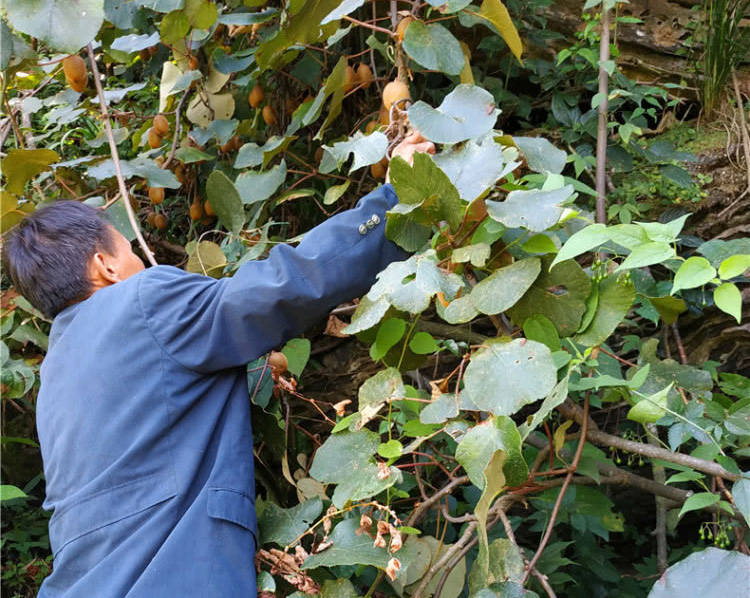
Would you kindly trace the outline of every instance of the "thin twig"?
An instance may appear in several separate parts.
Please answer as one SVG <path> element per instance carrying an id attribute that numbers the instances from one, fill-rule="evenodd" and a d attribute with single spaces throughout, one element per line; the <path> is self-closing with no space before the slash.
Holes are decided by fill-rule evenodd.
<path id="1" fill-rule="evenodd" d="M 140 246 L 151 265 L 156 266 L 157 263 L 142 234 L 133 209 L 130 203 L 130 197 L 127 190 L 123 176 L 116 143 L 114 138 L 109 117 L 108 108 L 104 96 L 99 73 L 95 58 L 92 44 L 89 42 L 87 50 L 97 92 L 100 102 L 102 117 L 105 127 L 105 132 L 109 142 L 111 154 L 121 197 L 127 213 L 129 221 Z"/>
<path id="2" fill-rule="evenodd" d="M 526 583 L 531 572 L 535 567 L 541 555 L 549 540 L 553 528 L 564 496 L 578 466 L 583 450 L 587 434 L 590 391 L 588 391 L 585 397 L 582 422 L 581 424 L 581 433 L 577 449 L 567 475 L 559 493 L 551 514 L 550 519 L 542 539 L 534 556 L 528 564 L 523 578 L 522 585 Z"/>
<path id="3" fill-rule="evenodd" d="M 608 74 L 603 65 L 610 59 L 609 45 L 610 39 L 610 10 L 606 4 L 602 5 L 599 68 L 599 82 L 598 93 L 599 99 L 596 156 L 596 223 L 606 223 L 606 153 L 608 129 L 607 125 L 608 95 Z"/>

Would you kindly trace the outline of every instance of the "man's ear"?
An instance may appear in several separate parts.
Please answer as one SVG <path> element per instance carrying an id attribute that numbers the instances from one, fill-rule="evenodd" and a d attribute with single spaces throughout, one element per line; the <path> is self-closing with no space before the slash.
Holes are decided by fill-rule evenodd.
<path id="1" fill-rule="evenodd" d="M 111 256 L 106 253 L 100 252 L 96 252 L 92 257 L 89 264 L 89 276 L 94 289 L 102 288 L 116 283 L 121 280 L 117 267 L 117 263 Z"/>

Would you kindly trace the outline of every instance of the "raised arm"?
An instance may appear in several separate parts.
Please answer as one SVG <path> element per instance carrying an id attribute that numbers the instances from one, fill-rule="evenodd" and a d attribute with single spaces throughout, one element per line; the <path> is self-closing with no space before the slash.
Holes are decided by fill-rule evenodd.
<path id="1" fill-rule="evenodd" d="M 384 185 L 362 198 L 355 208 L 334 216 L 308 232 L 297 248 L 282 244 L 271 250 L 268 259 L 245 263 L 232 278 L 218 279 L 186 273 L 173 267 L 156 267 L 142 273 L 139 283 L 139 297 L 141 308 L 156 339 L 171 356 L 185 367 L 199 371 L 213 371 L 243 365 L 303 331 L 339 303 L 363 295 L 373 283 L 376 275 L 391 262 L 406 258 L 406 254 L 384 237 L 386 211 L 396 204 L 397 199 L 391 185 Z"/>

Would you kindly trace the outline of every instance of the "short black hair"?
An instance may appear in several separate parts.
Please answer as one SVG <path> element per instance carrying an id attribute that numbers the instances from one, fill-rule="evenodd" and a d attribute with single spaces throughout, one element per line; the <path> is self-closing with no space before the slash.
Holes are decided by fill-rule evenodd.
<path id="1" fill-rule="evenodd" d="M 88 273 L 89 261 L 98 250 L 113 254 L 115 245 L 111 227 L 95 208 L 76 201 L 69 200 L 55 203 L 41 208 L 28 216 L 16 227 L 10 231 L 3 243 L 3 263 L 16 289 L 35 307 L 48 317 L 53 318 L 68 305 L 87 298 L 91 292 L 91 283 Z"/>

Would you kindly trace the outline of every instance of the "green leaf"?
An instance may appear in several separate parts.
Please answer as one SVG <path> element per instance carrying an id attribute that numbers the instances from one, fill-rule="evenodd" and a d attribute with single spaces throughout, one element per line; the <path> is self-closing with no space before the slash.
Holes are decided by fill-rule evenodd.
<path id="1" fill-rule="evenodd" d="M 376 373 L 365 381 L 359 389 L 358 394 L 358 402 L 360 418 L 356 426 L 358 430 L 372 419 L 389 400 L 405 397 L 406 391 L 399 370 L 394 367 L 390 367 Z"/>
<path id="2" fill-rule="evenodd" d="M 707 259 L 703 257 L 694 256 L 687 259 L 680 267 L 677 271 L 675 276 L 671 294 L 673 294 L 679 290 L 693 288 L 705 285 L 713 279 L 716 275 L 716 271 L 711 265 Z"/>
<path id="3" fill-rule="evenodd" d="M 549 394 L 545 398 L 540 407 L 533 416 L 530 422 L 522 424 L 519 429 L 522 439 L 526 438 L 530 432 L 534 430 L 553 410 L 565 400 L 568 395 L 568 389 L 570 374 L 569 372 L 563 379 L 558 382 Z"/>
<path id="4" fill-rule="evenodd" d="M 185 6 L 184 11 L 190 23 L 191 27 L 198 29 L 209 29 L 216 21 L 218 16 L 218 12 L 216 4 L 207 0 L 185 0 Z"/>
<path id="5" fill-rule="evenodd" d="M 368 430 L 346 431 L 328 437 L 322 446 L 317 449 L 309 475 L 320 482 L 337 484 L 332 500 L 336 508 L 342 508 L 347 502 L 371 497 L 402 480 L 401 471 L 391 466 L 389 476 L 382 481 L 378 476 L 379 471 L 373 457 L 380 443 L 379 436 Z M 368 543 L 372 547 L 372 539 Z"/>
<path id="6" fill-rule="evenodd" d="M 738 324 L 741 323 L 742 311 L 742 297 L 738 288 L 732 283 L 727 282 L 720 285 L 714 291 L 714 301 L 717 307 L 726 313 L 732 316 L 737 320 Z"/>
<path id="7" fill-rule="evenodd" d="M 436 293 L 441 292 L 450 297 L 455 295 L 462 284 L 460 280 L 455 274 L 443 271 L 437 267 L 437 258 L 434 250 L 429 250 L 422 254 L 416 255 L 403 262 L 393 262 L 377 276 L 377 281 L 366 295 L 372 302 L 384 297 L 397 309 L 415 314 L 420 313 L 429 307 L 431 299 Z"/>
<path id="8" fill-rule="evenodd" d="M 694 553 L 668 568 L 661 578 L 655 581 L 647 598 L 671 598 L 693 596 L 699 596 L 703 598 L 726 598 L 742 595 L 741 587 L 747 587 L 748 571 L 750 567 L 750 557 L 739 552 L 722 550 L 712 547 Z"/>
<path id="9" fill-rule="evenodd" d="M 331 580 L 329 579 L 324 581 L 321 587 L 320 598 L 360 598 L 360 594 L 356 590 L 351 581 L 347 579 L 343 579 Z"/>
<path id="10" fill-rule="evenodd" d="M 498 538 L 489 544 L 488 551 L 489 557 L 488 561 L 489 567 L 486 575 L 482 574 L 480 563 L 477 559 L 473 565 L 468 577 L 468 582 L 471 596 L 480 589 L 488 586 L 497 582 L 507 581 L 521 583 L 525 572 L 523 557 L 518 546 L 506 538 Z"/>
<path id="11" fill-rule="evenodd" d="M 59 156 L 55 151 L 46 149 L 10 149 L 8 155 L 0 163 L 3 175 L 6 179 L 7 183 L 5 187 L 6 191 L 15 195 L 22 195 L 26 183 L 40 173 L 48 169 L 51 164 L 59 161 Z"/>
<path id="12" fill-rule="evenodd" d="M 410 23 L 406 30 L 403 41 L 403 49 L 409 56 L 426 69 L 441 71 L 449 75 L 458 75 L 463 68 L 465 59 L 459 43 L 456 39 L 446 28 L 439 24 L 428 24 L 415 20 Z"/>
<path id="13" fill-rule="evenodd" d="M 356 531 L 359 527 L 358 521 L 354 519 L 345 519 L 334 528 L 328 540 L 333 544 L 323 551 L 308 557 L 302 565 L 302 569 L 310 569 L 320 567 L 329 567 L 345 565 L 369 565 L 384 569 L 387 565 L 389 556 L 385 549 L 373 546 L 372 538 L 366 534 L 357 535 Z"/>
<path id="14" fill-rule="evenodd" d="M 599 283 L 597 307 L 591 322 L 585 330 L 574 337 L 575 341 L 586 346 L 597 346 L 608 338 L 627 315 L 635 299 L 635 289 L 632 282 L 625 279 L 624 275 L 616 275 L 612 274 Z"/>
<path id="15" fill-rule="evenodd" d="M 631 252 L 615 271 L 618 272 L 623 270 L 639 268 L 660 263 L 676 256 L 672 246 L 664 242 L 655 242 L 651 241 L 635 246 Z M 613 237 L 611 238 L 616 242 L 619 242 Z"/>
<path id="16" fill-rule="evenodd" d="M 10 24 L 15 30 L 29 35 L 43 42 L 52 49 L 67 53 L 76 53 L 95 38 L 104 20 L 104 2 L 100 0 L 10 0 L 3 3 L 5 16 Z"/>
<path id="17" fill-rule="evenodd" d="M 352 317 L 351 322 L 343 331 L 346 334 L 355 334 L 371 328 L 379 322 L 388 310 L 390 306 L 386 296 L 380 296 L 375 300 L 369 299 L 366 295 L 360 301 Z"/>
<path id="18" fill-rule="evenodd" d="M 395 345 L 401 340 L 406 330 L 406 322 L 400 318 L 390 318 L 382 322 L 379 326 L 375 341 L 370 348 L 370 356 L 375 362 L 380 359 Z"/>
<path id="19" fill-rule="evenodd" d="M 190 22 L 184 11 L 180 10 L 175 10 L 165 15 L 161 22 L 159 30 L 161 38 L 166 44 L 173 45 L 179 44 L 187 35 L 190 30 Z"/>
<path id="20" fill-rule="evenodd" d="M 267 171 L 263 172 L 254 172 L 250 171 L 241 173 L 235 180 L 236 189 L 243 204 L 248 205 L 264 201 L 271 197 L 285 181 L 287 173 L 286 163 L 283 159 L 281 163 Z"/>
<path id="21" fill-rule="evenodd" d="M 521 248 L 527 253 L 538 254 L 556 253 L 558 249 L 553 240 L 546 234 L 541 233 L 533 236 L 521 244 Z"/>
<path id="22" fill-rule="evenodd" d="M 411 123 L 424 137 L 436 143 L 457 143 L 468 139 L 480 137 L 492 131 L 500 110 L 496 110 L 494 97 L 487 91 L 477 86 L 466 84 L 460 84 L 453 89 L 436 109 L 421 101 L 415 102 L 408 110 L 408 116 Z M 408 32 L 415 23 L 409 25 Z M 461 59 L 463 65 L 463 53 Z"/>
<path id="23" fill-rule="evenodd" d="M 539 275 L 541 268 L 541 261 L 537 258 L 527 258 L 515 262 L 510 265 L 498 269 L 474 287 L 470 295 L 474 307 L 481 313 L 491 315 L 503 312 L 512 307 L 526 292 Z"/>
<path id="24" fill-rule="evenodd" d="M 144 156 L 140 156 L 132 160 L 120 160 L 121 171 L 123 176 L 126 180 L 135 176 L 145 178 L 149 186 L 175 189 L 179 188 L 181 184 L 170 170 L 160 168 L 155 161 Z M 115 169 L 112 159 L 107 159 L 94 166 L 88 168 L 87 173 L 90 176 L 101 181 L 115 176 Z"/>
<path id="25" fill-rule="evenodd" d="M 603 224 L 598 223 L 590 225 L 571 235 L 565 243 L 560 249 L 549 267 L 553 269 L 555 265 L 566 260 L 571 259 L 585 252 L 595 249 L 608 241 L 610 237 L 607 227 Z"/>
<path id="26" fill-rule="evenodd" d="M 436 302 L 436 307 L 438 315 L 450 324 L 459 324 L 468 322 L 472 320 L 479 314 L 474 305 L 470 295 L 465 295 L 451 301 L 446 308 L 440 302 Z"/>
<path id="27" fill-rule="evenodd" d="M 551 260 L 544 258 L 541 274 L 518 303 L 507 312 L 519 327 L 527 318 L 537 314 L 545 315 L 555 326 L 561 337 L 571 336 L 577 331 L 586 308 L 586 302 L 591 290 L 591 279 L 573 259 L 558 264 L 551 272 L 547 266 Z"/>
<path id="28" fill-rule="evenodd" d="M 261 537 L 261 543 L 275 543 L 283 547 L 291 544 L 301 536 L 315 521 L 318 516 L 322 513 L 323 505 L 320 497 L 315 497 L 288 509 L 282 508 L 270 501 L 263 502 L 259 515 L 258 521 Z"/>
<path id="29" fill-rule="evenodd" d="M 750 254 L 750 238 L 738 238 L 730 241 L 714 240 L 706 242 L 699 246 L 696 251 L 708 259 L 715 268 L 719 268 L 721 263 L 728 258 L 737 254 Z"/>
<path id="30" fill-rule="evenodd" d="M 506 153 L 502 145 L 496 143 L 492 135 L 488 134 L 478 139 L 472 139 L 460 145 L 455 145 L 434 156 L 433 160 L 448 177 L 459 193 L 461 199 L 471 202 L 495 185 L 498 180 L 504 177 L 518 166 L 519 162 L 506 159 Z"/>
<path id="31" fill-rule="evenodd" d="M 414 335 L 409 342 L 409 349 L 414 353 L 419 355 L 430 354 L 434 353 L 439 350 L 439 347 L 433 336 L 427 332 L 421 331 L 414 334 Z"/>
<path id="32" fill-rule="evenodd" d="M 214 169 L 209 176 L 206 183 L 206 191 L 208 199 L 220 223 L 233 234 L 239 234 L 245 222 L 245 216 L 241 198 L 237 189 L 230 179 L 222 172 Z"/>
<path id="33" fill-rule="evenodd" d="M 227 262 L 226 256 L 219 245 L 210 241 L 201 241 L 194 246 L 194 250 L 190 252 L 186 269 L 186 271 L 206 275 L 219 279 L 222 275 Z"/>
<path id="34" fill-rule="evenodd" d="M 494 341 L 487 341 L 486 346 L 476 352 L 467 366 L 464 379 L 465 387 L 464 391 L 468 397 L 479 409 L 491 412 L 496 415 L 513 415 L 523 406 L 546 396 L 553 388 L 557 382 L 556 369 L 549 349 L 543 344 L 523 339 L 517 339 L 510 342 Z"/>
<path id="35" fill-rule="evenodd" d="M 561 350 L 561 342 L 557 330 L 552 322 L 545 316 L 541 314 L 535 314 L 524 320 L 523 325 L 524 336 L 529 340 L 539 342 L 547 346 L 552 352 Z"/>
<path id="36" fill-rule="evenodd" d="M 121 30 L 126 30 L 134 27 L 134 18 L 141 6 L 130 0 L 105 0 L 104 5 L 105 19 Z"/>
<path id="37" fill-rule="evenodd" d="M 483 267 L 490 255 L 491 247 L 488 243 L 478 243 L 454 249 L 451 256 L 451 261 L 455 263 L 460 263 L 471 262 L 472 265 L 478 268 Z"/>
<path id="38" fill-rule="evenodd" d="M 297 3 L 297 11 L 290 11 L 289 15 L 283 26 L 276 35 L 260 44 L 256 52 L 256 61 L 261 70 L 265 70 L 279 62 L 284 52 L 291 46 L 295 44 L 311 44 L 326 36 L 330 35 L 336 28 L 335 24 L 326 25 L 321 27 L 322 20 L 333 10 L 341 4 L 341 0 L 311 0 L 304 2 Z"/>
<path id="39" fill-rule="evenodd" d="M 646 231 L 648 238 L 654 241 L 669 243 L 674 243 L 676 240 L 690 214 L 686 214 L 667 223 L 653 222 L 636 222 L 637 225 Z"/>
<path id="40" fill-rule="evenodd" d="M 704 474 L 691 470 L 687 471 L 680 472 L 669 477 L 665 482 L 665 484 L 676 483 L 701 480 L 704 478 Z"/>
<path id="41" fill-rule="evenodd" d="M 455 394 L 449 393 L 443 393 L 436 399 L 424 407 L 420 413 L 420 422 L 424 424 L 441 424 L 452 418 L 457 417 L 459 412 L 459 406 Z"/>
<path id="42" fill-rule="evenodd" d="M 513 141 L 524 156 L 530 169 L 536 172 L 545 173 L 560 174 L 565 166 L 567 158 L 566 152 L 557 148 L 547 139 L 540 137 L 513 137 Z"/>
<path id="43" fill-rule="evenodd" d="M 689 172 L 683 168 L 675 165 L 661 165 L 659 168 L 661 175 L 683 188 L 690 188 L 693 186 L 694 182 L 693 178 Z"/>
<path id="44" fill-rule="evenodd" d="M 492 455 L 483 475 L 485 479 L 484 489 L 476 505 L 474 513 L 478 523 L 477 527 L 479 544 L 479 552 L 474 566 L 477 570 L 476 576 L 480 579 L 487 579 L 489 575 L 489 552 L 487 526 L 487 521 L 489 510 L 494 500 L 506 487 L 506 480 L 503 472 L 507 454 L 502 450 L 497 450 Z"/>
<path id="45" fill-rule="evenodd" d="M 286 356 L 288 363 L 288 370 L 297 377 L 301 376 L 302 372 L 308 361 L 311 353 L 311 343 L 309 339 L 299 338 L 295 338 L 287 342 L 284 346 L 281 351 Z"/>
<path id="46" fill-rule="evenodd" d="M 392 439 L 385 443 L 381 443 L 378 447 L 377 451 L 379 455 L 386 459 L 395 459 L 401 456 L 403 452 L 403 445 L 398 440 Z"/>
<path id="47" fill-rule="evenodd" d="M 687 310 L 687 305 L 684 300 L 679 298 L 670 296 L 660 297 L 649 297 L 647 299 L 657 311 L 665 324 L 670 325 L 676 322 L 679 315 Z"/>
<path id="48" fill-rule="evenodd" d="M 331 146 L 322 146 L 335 160 L 338 168 L 349 159 L 351 153 L 354 157 L 349 173 L 361 168 L 378 162 L 385 156 L 388 145 L 388 139 L 385 134 L 379 131 L 375 131 L 365 136 L 361 131 L 357 131 L 354 135 L 343 141 L 335 143 Z M 321 173 L 329 171 L 321 169 Z"/>
<path id="49" fill-rule="evenodd" d="M 491 23 L 504 40 L 513 54 L 521 64 L 522 61 L 521 57 L 523 50 L 522 41 L 506 7 L 500 0 L 483 0 L 479 11 L 479 15 Z"/>
<path id="50" fill-rule="evenodd" d="M 572 185 L 567 185 L 562 188 L 548 191 L 538 190 L 519 190 L 511 191 L 504 202 L 486 201 L 487 210 L 490 217 L 510 228 L 517 228 L 522 227 L 534 232 L 539 232 L 556 225 L 563 211 L 561 205 L 570 199 L 574 191 Z"/>
<path id="51" fill-rule="evenodd" d="M 687 498 L 680 511 L 678 517 L 681 518 L 685 513 L 706 508 L 719 502 L 720 495 L 709 492 L 699 492 Z"/>
<path id="52" fill-rule="evenodd" d="M 187 164 L 215 159 L 215 156 L 212 155 L 193 147 L 180 147 L 175 153 L 176 158 L 185 164 Z"/>
<path id="53" fill-rule="evenodd" d="M 748 524 L 750 524 L 750 479 L 742 478 L 734 483 L 731 492 L 736 506 L 738 510 L 743 516 Z"/>
<path id="54" fill-rule="evenodd" d="M 160 42 L 160 37 L 158 32 L 154 32 L 150 34 L 133 34 L 117 37 L 111 44 L 111 49 L 123 52 L 132 53 L 154 46 Z"/>
<path id="55" fill-rule="evenodd" d="M 742 275 L 750 268 L 750 255 L 745 254 L 731 256 L 722 261 L 721 265 L 719 267 L 718 272 L 721 279 L 726 280 Z"/>
<path id="56" fill-rule="evenodd" d="M 331 205 L 337 201 L 348 189 L 351 183 L 348 179 L 345 183 L 337 185 L 333 185 L 326 190 L 323 201 L 324 205 Z"/>
<path id="57" fill-rule="evenodd" d="M 466 471 L 473 484 L 480 489 L 486 489 L 486 478 L 485 473 L 496 451 L 502 451 L 507 455 L 503 469 L 509 485 L 518 485 L 524 482 L 528 474 L 528 470 L 521 451 L 521 437 L 513 421 L 508 416 L 492 417 L 469 429 L 461 440 L 456 450 L 456 458 Z"/>
<path id="58" fill-rule="evenodd" d="M 17 487 L 13 485 L 0 485 L 0 502 L 3 502 L 19 498 L 27 497 L 27 494 Z"/>
<path id="59" fill-rule="evenodd" d="M 627 418 L 640 423 L 654 423 L 663 417 L 666 413 L 665 408 L 667 404 L 667 397 L 673 385 L 671 384 L 660 391 L 649 396 L 642 396 L 639 400 L 637 404 L 628 411 Z"/>
<path id="60" fill-rule="evenodd" d="M 449 223 L 451 231 L 456 231 L 461 222 L 463 214 L 463 207 L 457 191 L 443 171 L 439 168 L 427 153 L 416 153 L 412 167 L 400 157 L 394 158 L 391 162 L 391 181 L 401 204 L 418 205 L 422 208 L 401 217 L 408 218 L 413 218 L 417 215 L 425 219 L 419 224 L 427 224 L 444 220 Z M 389 215 L 389 223 L 393 217 Z"/>

